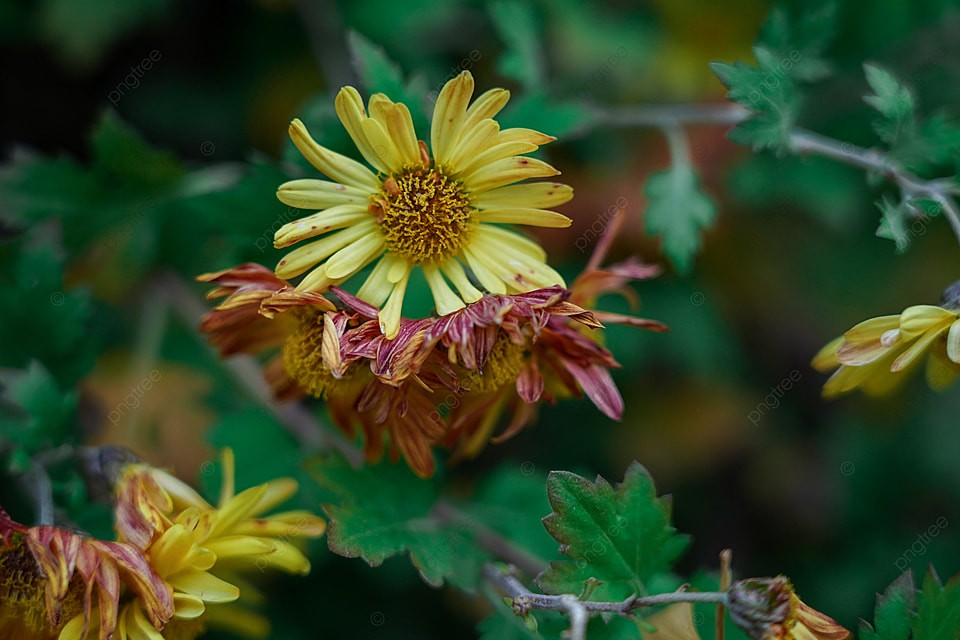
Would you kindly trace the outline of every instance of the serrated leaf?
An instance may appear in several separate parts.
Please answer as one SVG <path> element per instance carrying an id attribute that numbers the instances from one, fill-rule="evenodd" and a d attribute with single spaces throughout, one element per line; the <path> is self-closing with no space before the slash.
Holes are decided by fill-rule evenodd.
<path id="1" fill-rule="evenodd" d="M 880 640 L 909 640 L 910 636 L 916 602 L 916 592 L 911 571 L 907 571 L 887 587 L 883 594 L 877 597 L 874 619 L 874 629 L 865 623 L 861 624 L 861 637 L 865 640 L 871 639 Z"/>
<path id="2" fill-rule="evenodd" d="M 643 191 L 648 201 L 644 217 L 644 223 L 648 234 L 659 236 L 662 240 L 663 251 L 680 273 L 689 273 L 693 260 L 701 245 L 701 231 L 715 221 L 716 209 L 712 200 L 701 191 L 699 179 L 690 166 L 682 162 L 676 162 L 668 171 L 650 175 Z"/>
<path id="3" fill-rule="evenodd" d="M 376 45 L 359 33 L 351 30 L 347 37 L 353 64 L 368 94 L 379 92 L 386 94 L 392 101 L 405 103 L 409 109 L 416 129 L 420 137 L 426 139 L 428 123 L 424 113 L 424 99 L 426 95 L 426 84 L 420 76 L 406 83 L 399 66 L 390 59 L 383 48 Z"/>
<path id="4" fill-rule="evenodd" d="M 875 203 L 882 214 L 879 227 L 876 232 L 877 236 L 891 240 L 895 242 L 897 253 L 904 253 L 909 243 L 910 234 L 907 225 L 907 221 L 910 215 L 911 209 L 906 202 L 895 203 L 885 196 Z"/>
<path id="5" fill-rule="evenodd" d="M 865 76 L 874 94 L 864 96 L 864 101 L 879 112 L 882 118 L 874 122 L 874 130 L 881 139 L 892 146 L 898 145 L 901 141 L 912 139 L 915 135 L 915 99 L 911 90 L 894 77 L 892 73 L 878 65 L 864 64 Z"/>
<path id="6" fill-rule="evenodd" d="M 796 122 L 798 106 L 798 100 L 792 83 L 785 73 L 772 71 L 738 62 L 732 65 L 714 62 L 708 65 L 728 89 L 728 98 L 744 106 L 752 112 L 751 117 L 735 126 L 728 135 L 732 141 L 749 146 L 756 150 L 767 149 L 784 152 L 789 144 L 789 135 Z"/>
<path id="7" fill-rule="evenodd" d="M 42 237 L 44 229 L 38 229 L 36 233 L 25 238 L 13 260 L 13 269 L 0 276 L 0 347 L 0 366 L 24 368 L 33 360 L 40 361 L 61 385 L 69 387 L 92 366 L 96 341 L 90 333 L 92 307 L 89 292 L 81 289 L 67 290 L 63 282 L 63 257 L 52 241 Z"/>
<path id="8" fill-rule="evenodd" d="M 77 393 L 63 391 L 51 375 L 40 363 L 34 361 L 23 371 L 5 371 L 0 379 L 2 390 L 0 401 L 6 406 L 0 414 L 0 441 L 13 442 L 30 455 L 61 444 L 68 438 L 69 420 L 76 408 Z"/>
<path id="9" fill-rule="evenodd" d="M 496 31 L 507 47 L 497 61 L 498 71 L 505 76 L 515 80 L 528 90 L 534 90 L 543 86 L 544 74 L 544 60 L 540 42 L 543 41 L 534 8 L 530 3 L 517 0 L 500 0 L 489 4 L 489 12 Z"/>
<path id="10" fill-rule="evenodd" d="M 944 586 L 931 566 L 926 575 L 918 599 L 916 618 L 913 625 L 913 640 L 943 640 L 956 638 L 960 625 L 960 575 L 955 576 Z"/>
<path id="11" fill-rule="evenodd" d="M 687 536 L 678 535 L 670 522 L 670 498 L 657 497 L 652 479 L 644 467 L 634 461 L 627 469 L 624 480 L 615 488 L 599 475 L 593 483 L 577 475 L 563 471 L 550 472 L 547 482 L 547 491 L 554 512 L 544 518 L 544 526 L 561 545 L 560 550 L 571 559 L 552 562 L 535 581 L 544 592 L 553 594 L 568 593 L 580 594 L 587 580 L 594 579 L 600 582 L 589 596 L 593 600 L 620 600 L 632 594 L 646 594 L 650 580 L 668 571 L 690 542 Z"/>
<path id="12" fill-rule="evenodd" d="M 480 567 L 485 558 L 474 543 L 467 528 L 447 525 L 431 515 L 439 495 L 437 482 L 417 478 L 404 463 L 384 463 L 355 469 L 340 456 L 331 455 L 320 458 L 310 464 L 309 470 L 319 484 L 339 498 L 337 503 L 323 505 L 330 520 L 327 537 L 330 550 L 345 557 L 359 557 L 375 568 L 392 556 L 406 552 L 424 581 L 433 586 L 439 586 L 448 581 L 465 589 L 474 589 L 479 580 Z"/>
<path id="13" fill-rule="evenodd" d="M 835 34 L 837 9 L 835 1 L 818 3 L 804 3 L 802 11 L 790 15 L 783 6 L 774 7 L 760 33 L 756 48 L 764 50 L 764 56 L 771 60 L 771 64 L 763 65 L 768 69 L 780 68 L 793 79 L 802 82 L 813 82 L 822 79 L 830 73 L 832 67 L 823 54 Z"/>

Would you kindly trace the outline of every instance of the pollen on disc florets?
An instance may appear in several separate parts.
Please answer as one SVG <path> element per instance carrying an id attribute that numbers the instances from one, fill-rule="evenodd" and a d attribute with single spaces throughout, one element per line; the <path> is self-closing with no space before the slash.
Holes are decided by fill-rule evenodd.
<path id="1" fill-rule="evenodd" d="M 318 398 L 325 398 L 334 390 L 341 389 L 350 383 L 356 367 L 350 367 L 344 376 L 336 377 L 323 360 L 322 353 L 322 344 L 324 325 L 323 313 L 313 310 L 301 310 L 296 313 L 299 317 L 298 327 L 285 343 L 282 352 L 283 363 L 287 373 L 305 393 Z"/>
<path id="2" fill-rule="evenodd" d="M 471 391 L 483 393 L 494 391 L 507 384 L 514 384 L 523 365 L 526 350 L 524 346 L 516 344 L 504 335 L 499 335 L 496 340 L 487 358 L 482 371 L 473 371 L 467 380 L 466 385 Z"/>
<path id="3" fill-rule="evenodd" d="M 16 617 L 27 629 L 40 635 L 51 630 L 45 595 L 47 586 L 47 579 L 41 571 L 25 540 L 19 537 L 13 541 L 12 546 L 4 547 L 0 539 L 0 604 L 0 627 L 3 625 L 5 615 Z M 78 576 L 74 575 L 67 590 L 65 598 L 60 603 L 59 619 L 64 621 L 69 620 L 83 611 L 82 595 L 85 589 Z M 9 608 L 8 612 L 4 614 L 3 608 Z"/>
<path id="4" fill-rule="evenodd" d="M 471 220 L 473 210 L 461 184 L 436 167 L 416 167 L 385 179 L 381 191 L 372 198 L 371 209 L 377 215 L 388 249 L 416 264 L 435 264 L 454 256 L 468 243 L 473 227 Z"/>

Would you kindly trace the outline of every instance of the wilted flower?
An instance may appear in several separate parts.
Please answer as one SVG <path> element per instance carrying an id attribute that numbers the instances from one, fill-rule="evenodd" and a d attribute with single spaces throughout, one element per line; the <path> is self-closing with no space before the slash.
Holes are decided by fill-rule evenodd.
<path id="1" fill-rule="evenodd" d="M 831 618 L 811 608 L 798 598 L 786 577 L 779 576 L 774 578 L 753 578 L 734 582 L 728 590 L 726 603 L 731 619 L 753 640 L 843 640 L 851 634 Z"/>
<path id="2" fill-rule="evenodd" d="M 0 508 L 0 637 L 21 640 L 73 640 L 89 636 L 106 640 L 116 632 L 118 638 L 140 638 L 119 614 L 121 598 L 133 597 L 143 604 L 140 614 L 144 623 L 154 629 L 163 629 L 174 613 L 173 593 L 140 550 L 129 544 L 99 540 L 54 526 L 27 527 L 14 521 Z"/>
<path id="3" fill-rule="evenodd" d="M 501 295 L 564 283 L 560 275 L 545 263 L 545 253 L 535 242 L 497 225 L 502 223 L 552 227 L 569 227 L 570 219 L 548 209 L 571 200 L 572 189 L 559 183 L 513 184 L 526 179 L 558 175 L 558 171 L 540 160 L 522 156 L 555 139 L 530 129 L 502 129 L 493 118 L 509 100 L 509 92 L 500 88 L 487 91 L 470 104 L 474 89 L 473 76 L 466 70 L 445 84 L 436 101 L 431 132 L 432 157 L 425 142 L 418 140 L 408 108 L 379 93 L 370 97 L 366 110 L 358 90 L 348 86 L 339 91 L 335 103 L 337 114 L 365 160 L 376 172 L 315 142 L 299 119 L 290 124 L 290 137 L 306 159 L 333 182 L 306 178 L 285 183 L 278 189 L 279 200 L 291 206 L 320 211 L 281 227 L 275 235 L 275 247 L 283 248 L 317 236 L 326 236 L 289 252 L 276 267 L 276 276 L 287 279 L 307 273 L 297 289 L 323 291 L 351 277 L 373 261 L 379 260 L 356 295 L 380 309 L 378 315 L 383 334 L 392 339 L 399 331 L 403 299 L 412 269 L 420 266 L 432 292 L 438 314 L 445 315 L 480 299 L 484 290 Z M 480 289 L 468 278 L 463 265 L 469 266 Z"/>
<path id="4" fill-rule="evenodd" d="M 926 378 L 929 385 L 936 390 L 944 389 L 952 383 L 960 372 L 960 306 L 956 297 L 951 297 L 950 289 L 945 295 L 941 306 L 919 305 L 907 308 L 901 314 L 873 318 L 860 323 L 824 347 L 813 360 L 812 365 L 822 373 L 837 369 L 823 387 L 824 396 L 833 397 L 859 388 L 869 395 L 882 395 L 895 389 L 926 359 Z"/>
<path id="5" fill-rule="evenodd" d="M 278 568 L 290 573 L 307 574 L 310 568 L 309 561 L 291 541 L 299 538 L 320 536 L 325 529 L 325 521 L 307 511 L 299 510 L 268 515 L 264 514 L 294 495 L 298 485 L 293 479 L 280 479 L 234 494 L 234 458 L 231 450 L 225 449 L 222 455 L 223 481 L 217 506 L 211 505 L 189 486 L 166 472 L 145 464 L 129 464 L 122 469 L 116 483 L 116 518 L 119 538 L 141 546 L 160 577 L 172 587 L 176 609 L 174 620 L 184 625 L 181 637 L 192 637 L 203 630 L 198 618 L 206 613 L 208 605 L 233 602 L 241 596 L 239 574 L 253 569 Z M 141 600 L 133 600 L 125 606 L 120 618 L 142 626 Z"/>

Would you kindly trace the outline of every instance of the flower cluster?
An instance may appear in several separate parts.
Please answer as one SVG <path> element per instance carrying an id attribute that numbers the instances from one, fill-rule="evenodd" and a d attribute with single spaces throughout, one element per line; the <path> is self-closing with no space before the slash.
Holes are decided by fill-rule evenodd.
<path id="1" fill-rule="evenodd" d="M 266 637 L 269 631 L 267 621 L 243 605 L 257 595 L 243 575 L 254 569 L 276 568 L 293 574 L 307 574 L 311 565 L 292 540 L 322 535 L 326 522 L 305 510 L 263 515 L 294 495 L 298 487 L 292 479 L 281 479 L 234 494 L 234 460 L 230 449 L 223 452 L 223 481 L 218 505 L 211 505 L 189 486 L 164 471 L 141 463 L 123 464 L 115 481 L 115 508 L 117 541 L 105 541 L 53 526 L 26 527 L 13 521 L 0 509 L 0 636 L 29 640 L 72 640 L 121 638 L 134 640 L 193 639 L 210 626 L 226 627 L 253 637 Z"/>
<path id="2" fill-rule="evenodd" d="M 336 99 L 337 114 L 370 168 L 316 144 L 299 120 L 290 125 L 293 142 L 311 164 L 335 182 L 305 178 L 282 184 L 277 197 L 286 204 L 318 212 L 280 227 L 274 239 L 278 249 L 323 235 L 286 255 L 273 271 L 251 263 L 198 278 L 218 287 L 208 295 L 225 299 L 202 320 L 202 329 L 223 354 L 274 352 L 265 372 L 278 400 L 305 394 L 326 399 L 333 420 L 350 435 L 362 434 L 367 459 L 402 456 L 417 474 L 428 477 L 434 470 L 433 446 L 444 445 L 460 456 L 473 456 L 492 438 L 507 411 L 511 414 L 501 439 L 530 424 L 538 401 L 585 394 L 605 415 L 618 420 L 624 404 L 609 372 L 618 363 L 590 332 L 606 321 L 665 331 L 659 322 L 587 310 L 603 292 L 623 290 L 628 280 L 656 276 L 657 268 L 630 261 L 602 270 L 599 265 L 613 235 L 600 243 L 587 271 L 568 289 L 537 244 L 500 224 L 566 227 L 571 220 L 548 209 L 573 197 L 569 186 L 551 182 L 516 184 L 528 178 L 552 176 L 559 172 L 543 162 L 523 155 L 554 139 L 529 129 L 502 129 L 493 118 L 510 98 L 507 90 L 491 89 L 470 103 L 475 83 L 467 71 L 445 84 L 436 104 L 430 138 L 432 149 L 417 139 L 408 108 L 376 93 L 365 107 L 355 88 L 342 88 Z M 437 313 L 419 320 L 402 317 L 403 300 L 413 269 L 421 269 Z M 376 259 L 376 263 L 355 294 L 339 286 Z"/>
<path id="3" fill-rule="evenodd" d="M 813 366 L 824 373 L 836 369 L 823 388 L 824 396 L 833 397 L 859 388 L 869 395 L 882 395 L 897 389 L 912 371 L 916 370 L 925 361 L 925 373 L 928 384 L 936 390 L 942 390 L 951 384 L 960 373 L 960 296 L 957 291 L 960 287 L 955 285 L 946 291 L 940 306 L 920 305 L 909 307 L 900 314 L 872 318 L 857 325 L 824 347 L 813 360 Z"/>

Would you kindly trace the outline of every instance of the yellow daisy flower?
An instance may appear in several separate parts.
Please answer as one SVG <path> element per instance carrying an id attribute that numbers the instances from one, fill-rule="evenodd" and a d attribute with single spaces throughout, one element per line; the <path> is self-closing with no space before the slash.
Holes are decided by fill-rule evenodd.
<path id="1" fill-rule="evenodd" d="M 526 128 L 501 129 L 493 118 L 509 100 L 508 90 L 489 89 L 470 104 L 474 89 L 473 75 L 465 71 L 444 86 L 436 102 L 431 131 L 432 158 L 426 143 L 417 139 L 409 109 L 380 93 L 371 96 L 366 108 L 356 88 L 342 88 L 334 101 L 338 116 L 370 168 L 317 144 L 299 119 L 292 122 L 289 135 L 306 160 L 332 180 L 298 179 L 279 186 L 278 199 L 290 206 L 318 211 L 278 229 L 274 245 L 280 249 L 321 235 L 325 236 L 289 252 L 276 267 L 276 276 L 287 279 L 306 274 L 297 289 L 321 291 L 342 282 L 376 260 L 376 265 L 356 295 L 361 299 L 381 309 L 378 322 L 389 339 L 398 333 L 404 295 L 413 268 L 420 267 L 430 288 L 439 315 L 446 315 L 480 299 L 483 291 L 505 294 L 564 284 L 560 275 L 545 263 L 546 254 L 538 244 L 498 224 L 522 224 L 545 227 L 568 227 L 572 220 L 549 209 L 573 198 L 570 186 L 549 182 L 518 185 L 524 179 L 556 176 L 560 172 L 540 160 L 523 156 L 556 139 Z"/>
<path id="2" fill-rule="evenodd" d="M 917 305 L 905 309 L 901 314 L 873 318 L 860 323 L 824 347 L 813 360 L 812 367 L 824 373 L 837 369 L 823 387 L 824 397 L 834 397 L 859 388 L 869 395 L 878 396 L 894 391 L 923 361 L 925 355 L 929 354 L 926 360 L 926 376 L 928 384 L 936 390 L 942 390 L 951 384 L 960 372 L 960 313 L 955 309 L 929 305 Z"/>

